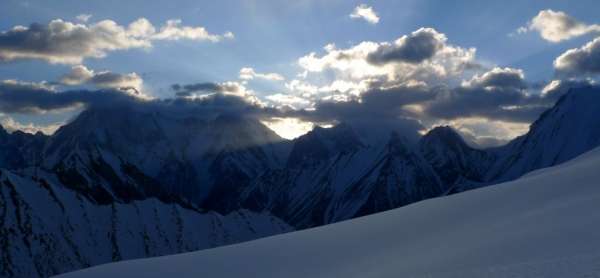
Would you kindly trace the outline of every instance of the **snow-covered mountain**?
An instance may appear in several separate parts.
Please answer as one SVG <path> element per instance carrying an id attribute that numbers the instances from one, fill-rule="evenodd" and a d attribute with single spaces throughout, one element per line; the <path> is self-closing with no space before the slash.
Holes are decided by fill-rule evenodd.
<path id="1" fill-rule="evenodd" d="M 102 203 L 110 202 L 114 199 L 124 201 L 155 197 L 165 200 L 184 200 L 199 206 L 230 212 L 229 197 L 223 193 L 239 191 L 252 179 L 267 169 L 275 168 L 280 165 L 284 151 L 283 140 L 257 120 L 228 115 L 220 115 L 213 118 L 197 117 L 192 113 L 177 114 L 155 107 L 118 106 L 107 108 L 96 108 L 85 111 L 73 122 L 61 128 L 50 139 L 44 151 L 44 167 L 57 173 L 65 185 L 75 187 L 86 194 L 93 194 L 92 198 Z"/>
<path id="2" fill-rule="evenodd" d="M 411 145 L 394 131 L 387 133 L 387 138 L 378 138 L 385 144 L 379 144 L 359 135 L 352 127 L 345 123 L 332 128 L 318 128 L 299 138 L 295 141 L 285 169 L 277 169 L 266 173 L 256 180 L 242 195 L 243 206 L 259 211 L 268 210 L 293 225 L 300 228 L 312 227 L 385 210 L 428 198 L 439 196 L 443 191 L 442 185 L 431 167 Z"/>
<path id="3" fill-rule="evenodd" d="M 256 120 L 223 114 L 212 117 L 198 117 L 193 113 L 175 114 L 158 107 L 117 106 L 88 109 L 72 122 L 62 127 L 52 136 L 0 132 L 0 192 L 0 242 L 1 254 L 0 277 L 45 277 L 67 271 L 118 260 L 163 255 L 214 247 L 294 230 L 290 225 L 266 212 L 252 212 L 238 207 L 223 209 L 238 190 L 260 173 L 280 166 L 285 146 L 277 135 Z M 223 194 L 230 189 L 231 195 Z"/>
<path id="4" fill-rule="evenodd" d="M 425 158 L 432 166 L 437 174 L 445 185 L 452 185 L 466 181 L 482 182 L 488 170 L 497 157 L 487 151 L 475 149 L 466 144 L 460 135 L 450 127 L 436 127 L 422 137 L 419 143 L 419 149 Z"/>
<path id="5" fill-rule="evenodd" d="M 292 141 L 283 140 L 255 118 L 223 113 L 209 114 L 157 104 L 89 108 L 51 136 L 0 132 L 0 191 L 3 201 L 0 205 L 0 247 L 5 255 L 0 273 L 5 276 L 28 277 L 42 276 L 111 261 L 196 250 L 293 230 L 313 227 L 392 209 L 430 198 L 459 192 L 517 178 L 533 170 L 562 163 L 600 144 L 600 90 L 590 87 L 571 91 L 532 125 L 529 133 L 500 148 L 480 150 L 468 146 L 456 132 L 447 127 L 435 128 L 416 142 L 399 130 L 371 129 L 346 123 L 330 128 L 318 128 Z M 183 224 L 187 229 L 203 231 L 184 236 L 172 231 Z M 217 223 L 230 223 L 222 227 Z M 107 248 L 95 248 L 96 244 Z"/>
<path id="6" fill-rule="evenodd" d="M 530 171 L 559 164 L 571 159 L 595 147 L 600 145 L 600 89 L 591 87 L 574 89 L 559 99 L 555 106 L 541 115 L 539 119 L 532 124 L 528 133 L 514 140 L 507 145 L 495 151 L 499 157 L 498 161 L 487 174 L 487 180 L 496 182 L 514 179 Z"/>
<path id="7" fill-rule="evenodd" d="M 289 277 L 525 277 L 598 277 L 600 256 L 599 213 L 589 213 L 597 210 L 600 203 L 600 171 L 600 149 L 596 149 L 570 162 L 530 174 L 516 181 L 426 201 L 382 213 L 321 227 L 224 247 L 192 253 L 109 264 L 59 276 L 63 278 L 126 277 Z"/>
<path id="8" fill-rule="evenodd" d="M 56 274 L 114 261 L 164 255 L 192 251 L 254 239 L 265 236 L 292 231 L 291 227 L 268 213 L 258 213 L 242 210 L 223 215 L 212 212 L 201 212 L 192 208 L 186 208 L 174 203 L 168 204 L 152 198 L 127 203 L 115 202 L 100 205 L 63 185 L 54 174 L 39 170 L 28 169 L 21 172 L 1 171 L 0 176 L 0 277 L 46 277 Z"/>
<path id="9" fill-rule="evenodd" d="M 319 128 L 295 140 L 285 168 L 266 171 L 250 184 L 240 197 L 242 207 L 258 211 L 268 210 L 298 228 L 312 227 L 391 209 L 433 197 L 450 194 L 514 179 L 534 170 L 557 165 L 600 145 L 600 89 L 591 87 L 571 90 L 533 124 L 530 131 L 503 147 L 492 149 L 476 149 L 466 144 L 459 134 L 449 127 L 434 128 L 421 138 L 416 145 L 404 140 L 401 135 L 392 130 L 385 132 L 377 131 L 376 136 L 349 124 L 342 124 L 329 129 Z"/>

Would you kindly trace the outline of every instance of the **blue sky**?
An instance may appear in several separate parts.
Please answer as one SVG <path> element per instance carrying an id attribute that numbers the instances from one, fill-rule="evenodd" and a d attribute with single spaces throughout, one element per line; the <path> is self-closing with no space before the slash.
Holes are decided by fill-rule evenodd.
<path id="1" fill-rule="evenodd" d="M 286 91 L 285 83 L 304 71 L 298 64 L 298 59 L 312 52 L 324 56 L 324 45 L 334 43 L 338 49 L 347 49 L 364 41 L 391 42 L 422 27 L 431 27 L 446 36 L 449 44 L 465 48 L 477 48 L 477 61 L 490 66 L 508 67 L 522 69 L 529 82 L 547 82 L 555 78 L 554 59 L 568 49 L 579 47 L 594 38 L 593 33 L 551 44 L 534 31 L 510 36 L 542 10 L 550 9 L 563 12 L 585 23 L 598 23 L 597 11 L 600 5 L 597 1 L 458 1 L 319 1 L 315 0 L 279 1 L 224 0 L 220 1 L 111 1 L 39 1 L 5 0 L 0 3 L 0 30 L 6 31 L 17 25 L 27 26 L 32 23 L 46 24 L 55 18 L 76 23 L 79 14 L 92 14 L 87 24 L 109 19 L 124 27 L 142 16 L 158 27 L 170 19 L 181 19 L 183 25 L 205 27 L 212 35 L 232 31 L 236 38 L 215 43 L 204 41 L 182 40 L 155 41 L 151 49 L 133 49 L 110 51 L 106 57 L 84 59 L 82 65 L 96 71 L 107 70 L 118 73 L 137 73 L 143 80 L 145 89 L 150 96 L 162 98 L 172 97 L 171 84 L 237 81 L 240 68 L 251 67 L 258 73 L 277 73 L 284 77 L 286 81 L 250 80 L 244 85 L 260 98 Z M 40 60 L 16 60 L 0 64 L 0 80 L 11 79 L 36 82 L 58 80 L 71 70 L 72 64 L 53 64 Z M 350 18 L 349 14 L 360 4 L 370 5 L 380 19 L 376 25 L 363 20 Z M 50 123 L 72 115 L 68 113 L 52 113 L 43 116 L 16 114 L 12 117 L 23 122 Z M 324 74 L 322 78 L 332 81 L 337 77 Z"/>

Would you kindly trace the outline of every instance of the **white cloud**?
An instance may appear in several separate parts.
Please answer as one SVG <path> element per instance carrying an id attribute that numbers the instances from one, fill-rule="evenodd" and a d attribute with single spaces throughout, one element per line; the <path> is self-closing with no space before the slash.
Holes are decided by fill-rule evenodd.
<path id="1" fill-rule="evenodd" d="M 312 104 L 308 99 L 300 97 L 290 94 L 285 94 L 279 93 L 267 96 L 266 95 L 266 99 L 271 102 L 278 107 L 287 106 L 291 107 L 295 109 L 300 109 L 307 108 Z"/>
<path id="2" fill-rule="evenodd" d="M 240 79 L 245 80 L 251 80 L 256 78 L 261 79 L 273 81 L 282 81 L 286 79 L 281 75 L 277 73 L 257 73 L 253 68 L 249 67 L 245 67 L 241 69 L 240 68 L 239 77 Z"/>
<path id="3" fill-rule="evenodd" d="M 600 25 L 596 24 L 588 25 L 576 19 L 561 11 L 554 11 L 549 9 L 540 11 L 527 25 L 517 29 L 517 33 L 520 34 L 530 31 L 535 31 L 539 32 L 542 38 L 548 41 L 556 43 L 562 41 L 567 40 L 587 34 L 594 33 L 600 33 Z"/>
<path id="4" fill-rule="evenodd" d="M 301 68 L 309 73 L 321 73 L 325 71 L 333 71 L 338 79 L 357 81 L 363 81 L 367 79 L 373 81 L 399 83 L 411 80 L 429 81 L 442 80 L 446 78 L 461 75 L 469 65 L 475 64 L 475 48 L 466 49 L 448 44 L 444 35 L 431 28 L 421 28 L 408 36 L 404 36 L 393 42 L 383 42 L 379 43 L 366 41 L 346 49 L 338 49 L 335 45 L 329 44 L 324 48 L 326 53 L 321 56 L 314 52 L 299 58 L 298 63 Z M 414 46 L 427 45 L 428 49 L 425 54 L 420 51 L 408 51 L 406 45 Z M 429 36 L 422 36 L 422 34 L 429 34 Z"/>
<path id="5" fill-rule="evenodd" d="M 349 16 L 353 19 L 363 19 L 369 23 L 372 24 L 376 24 L 378 23 L 380 19 L 379 17 L 372 7 L 368 6 L 365 4 L 359 4 L 361 5 L 357 6 Z"/>
<path id="6" fill-rule="evenodd" d="M 318 92 L 319 88 L 316 86 L 305 81 L 294 79 L 289 82 L 285 83 L 285 87 L 290 91 L 298 94 L 305 98 L 309 98 L 311 97 Z"/>
<path id="7" fill-rule="evenodd" d="M 85 22 L 84 23 L 89 21 L 89 19 L 93 16 L 90 14 L 81 14 L 76 16 L 76 19 L 81 22 Z"/>
<path id="8" fill-rule="evenodd" d="M 22 26 L 16 26 L 8 31 L 0 32 L 0 61 L 9 61 L 21 59 L 38 59 L 57 64 L 81 64 L 85 58 L 101 58 L 106 56 L 108 52 L 136 48 L 151 48 L 153 41 L 161 40 L 188 40 L 217 42 L 226 39 L 234 38 L 230 31 L 222 35 L 211 34 L 203 27 L 181 26 L 181 20 L 176 19 L 167 21 L 164 25 L 157 30 L 146 18 L 140 18 L 132 23 L 127 27 L 122 26 L 111 20 L 105 20 L 91 24 L 67 22 L 60 19 L 53 20 L 47 25 L 33 24 L 28 27 Z"/>
<path id="9" fill-rule="evenodd" d="M 205 28 L 200 26 L 196 27 L 188 26 L 181 26 L 182 21 L 179 19 L 171 19 L 166 22 L 166 24 L 161 27 L 158 32 L 154 33 L 149 36 L 151 40 L 179 40 L 184 39 L 201 41 L 206 40 L 213 42 L 220 42 L 223 38 L 232 39 L 233 37 L 233 33 L 227 31 L 225 34 L 221 35 L 210 34 Z"/>
<path id="10" fill-rule="evenodd" d="M 554 64 L 554 68 L 561 74 L 573 75 L 600 74 L 600 37 L 599 37 L 579 48 L 571 49 L 567 51 L 555 59 Z"/>

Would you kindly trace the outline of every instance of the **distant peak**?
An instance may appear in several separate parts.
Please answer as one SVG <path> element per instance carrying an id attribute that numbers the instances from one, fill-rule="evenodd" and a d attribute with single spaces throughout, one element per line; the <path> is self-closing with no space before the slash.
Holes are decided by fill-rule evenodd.
<path id="1" fill-rule="evenodd" d="M 424 137 L 425 138 L 444 138 L 444 140 L 450 140 L 464 142 L 464 141 L 458 132 L 451 127 L 449 126 L 438 126 L 429 131 Z"/>

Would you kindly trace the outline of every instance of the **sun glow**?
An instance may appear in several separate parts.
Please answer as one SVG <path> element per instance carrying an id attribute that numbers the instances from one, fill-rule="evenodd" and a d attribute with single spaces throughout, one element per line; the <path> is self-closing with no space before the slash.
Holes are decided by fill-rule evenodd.
<path id="1" fill-rule="evenodd" d="M 264 124 L 280 136 L 286 139 L 293 139 L 305 134 L 314 128 L 314 124 L 310 122 L 303 121 L 297 118 L 281 118 L 275 117 L 267 121 L 263 121 L 263 125 Z"/>

